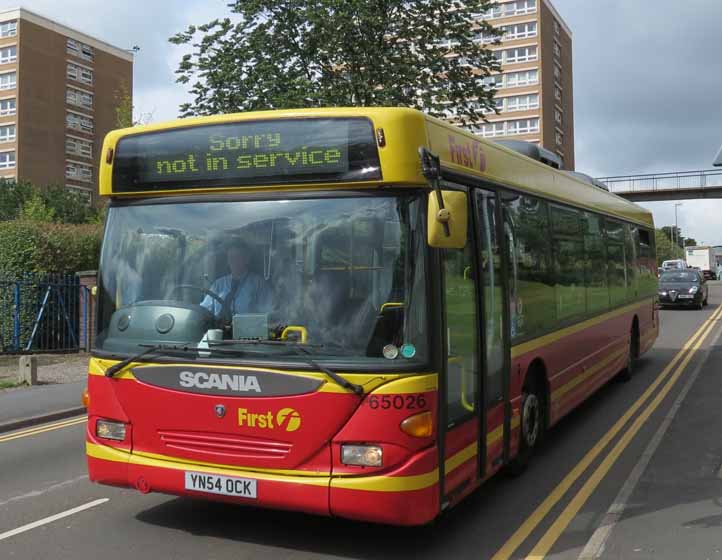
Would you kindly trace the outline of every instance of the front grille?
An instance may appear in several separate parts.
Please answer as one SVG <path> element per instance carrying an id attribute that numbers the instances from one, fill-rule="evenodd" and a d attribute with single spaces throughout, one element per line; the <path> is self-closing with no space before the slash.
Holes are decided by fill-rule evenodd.
<path id="1" fill-rule="evenodd" d="M 199 432 L 187 432 L 158 430 L 160 439 L 164 446 L 170 449 L 236 459 L 271 459 L 280 460 L 285 458 L 290 452 L 292 447 L 291 443 L 255 438 L 246 436 L 240 437 L 235 435 Z"/>

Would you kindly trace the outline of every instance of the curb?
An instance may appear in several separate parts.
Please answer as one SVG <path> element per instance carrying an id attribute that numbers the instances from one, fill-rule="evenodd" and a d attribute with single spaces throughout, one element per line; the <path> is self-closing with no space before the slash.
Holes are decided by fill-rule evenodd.
<path id="1" fill-rule="evenodd" d="M 0 423 L 0 433 L 12 431 L 36 425 L 81 415 L 86 413 L 86 408 L 81 406 L 30 417 L 24 418 L 3 423 Z"/>

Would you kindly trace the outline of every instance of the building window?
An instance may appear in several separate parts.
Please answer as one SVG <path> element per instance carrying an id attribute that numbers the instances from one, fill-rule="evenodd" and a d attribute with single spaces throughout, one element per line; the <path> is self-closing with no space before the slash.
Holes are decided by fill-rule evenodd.
<path id="1" fill-rule="evenodd" d="M 14 151 L 9 152 L 0 152 L 0 169 L 15 168 L 16 164 L 16 156 Z"/>
<path id="2" fill-rule="evenodd" d="M 82 131 L 88 133 L 92 133 L 94 130 L 93 118 L 73 112 L 68 112 L 66 116 L 66 124 L 68 128 Z"/>
<path id="3" fill-rule="evenodd" d="M 522 119 L 507 122 L 507 135 L 517 135 L 533 133 L 539 131 L 539 118 L 533 119 Z"/>
<path id="4" fill-rule="evenodd" d="M 92 194 L 90 189 L 85 188 L 72 185 L 66 185 L 66 189 L 67 189 L 80 197 L 85 200 L 86 204 L 90 204 L 92 198 Z"/>
<path id="5" fill-rule="evenodd" d="M 92 166 L 74 162 L 66 162 L 66 178 L 86 182 L 92 182 Z"/>
<path id="6" fill-rule="evenodd" d="M 561 82 L 561 68 L 557 65 L 555 63 L 554 68 L 554 76 L 557 81 Z"/>
<path id="7" fill-rule="evenodd" d="M 554 32 L 557 36 L 558 35 L 560 34 L 560 26 L 557 20 L 553 20 L 553 24 Z"/>
<path id="8" fill-rule="evenodd" d="M 555 40 L 554 45 L 554 54 L 558 57 L 562 56 L 561 55 L 561 48 L 559 44 Z"/>
<path id="9" fill-rule="evenodd" d="M 539 94 L 531 94 L 529 95 L 514 96 L 505 98 L 505 111 L 522 111 L 535 109 L 539 108 Z"/>
<path id="10" fill-rule="evenodd" d="M 537 35 L 537 26 L 536 22 L 531 22 L 527 23 L 524 23 L 501 27 L 501 29 L 504 33 L 503 40 L 509 40 L 533 37 Z"/>
<path id="11" fill-rule="evenodd" d="M 88 93 L 74 88 L 68 87 L 66 90 L 66 99 L 67 103 L 89 109 L 92 109 L 93 105 L 93 94 Z"/>
<path id="12" fill-rule="evenodd" d="M 537 46 L 532 46 L 528 47 L 522 47 L 503 50 L 502 59 L 503 63 L 517 63 L 537 60 Z"/>
<path id="13" fill-rule="evenodd" d="M 8 116 L 16 114 L 16 101 L 15 97 L 10 99 L 4 99 L 0 100 L 0 116 Z"/>
<path id="14" fill-rule="evenodd" d="M 505 132 L 505 122 L 495 122 L 493 123 L 486 123 L 480 126 L 476 131 L 476 132 L 481 134 L 484 137 L 488 137 L 503 136 Z"/>
<path id="15" fill-rule="evenodd" d="M 528 71 L 512 72 L 504 74 L 504 83 L 505 87 L 516 87 L 532 85 L 538 83 L 538 70 L 526 70 Z"/>
<path id="16" fill-rule="evenodd" d="M 481 104 L 477 102 L 472 104 L 476 110 L 480 110 L 484 114 L 491 114 L 495 113 L 495 109 L 482 108 Z M 503 111 L 504 107 L 504 98 L 495 98 L 493 101 L 493 106 L 499 111 Z"/>
<path id="17" fill-rule="evenodd" d="M 8 47 L 0 48 L 0 64 L 12 63 L 17 61 L 17 47 L 15 45 Z"/>
<path id="18" fill-rule="evenodd" d="M 91 46 L 73 39 L 68 38 L 66 44 L 66 52 L 71 55 L 90 61 L 93 61 L 94 57 L 94 50 Z"/>
<path id="19" fill-rule="evenodd" d="M 560 127 L 563 123 L 563 115 L 561 111 L 557 108 L 555 108 L 555 121 Z"/>
<path id="20" fill-rule="evenodd" d="M 16 89 L 16 72 L 7 72 L 9 73 L 0 74 L 0 90 Z"/>
<path id="21" fill-rule="evenodd" d="M 0 142 L 5 142 L 14 141 L 16 138 L 16 125 L 5 125 L 0 127 Z"/>
<path id="22" fill-rule="evenodd" d="M 503 86 L 503 75 L 499 74 L 494 75 L 485 77 L 483 80 L 484 85 L 488 87 L 493 87 L 497 89 Z"/>
<path id="23" fill-rule="evenodd" d="M 66 137 L 66 153 L 72 155 L 77 155 L 92 158 L 92 142 L 73 137 Z"/>
<path id="24" fill-rule="evenodd" d="M 93 71 L 89 69 L 70 63 L 68 63 L 67 68 L 67 77 L 74 80 L 90 85 L 94 84 L 93 83 Z"/>
<path id="25" fill-rule="evenodd" d="M 559 101 L 561 104 L 562 98 L 562 92 L 560 88 L 559 87 L 555 87 L 554 90 L 554 94 L 555 100 Z"/>
<path id="26" fill-rule="evenodd" d="M 0 37 L 9 37 L 17 35 L 17 21 L 8 22 L 0 23 Z"/>
<path id="27" fill-rule="evenodd" d="M 536 12 L 536 0 L 518 0 L 516 1 L 501 3 L 497 3 L 486 12 L 480 15 L 481 19 L 495 19 L 503 17 L 508 17 L 518 15 L 523 15 Z"/>
<path id="28" fill-rule="evenodd" d="M 490 123 L 486 123 L 476 128 L 474 131 L 484 137 L 491 137 L 515 135 L 534 133 L 539 131 L 539 118 L 533 118 L 531 119 L 524 119 L 509 121 L 503 121 Z"/>
<path id="29" fill-rule="evenodd" d="M 556 144 L 560 146 L 563 145 L 563 134 L 557 131 L 555 134 Z"/>

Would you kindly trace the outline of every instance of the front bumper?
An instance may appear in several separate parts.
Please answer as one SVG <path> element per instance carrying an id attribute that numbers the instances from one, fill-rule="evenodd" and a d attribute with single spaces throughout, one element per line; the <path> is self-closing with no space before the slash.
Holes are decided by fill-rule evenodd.
<path id="1" fill-rule="evenodd" d="M 332 476 L 328 473 L 292 474 L 244 470 L 226 466 L 191 463 L 176 459 L 135 453 L 101 444 L 88 432 L 86 446 L 89 477 L 91 481 L 114 486 L 134 488 L 144 493 L 155 492 L 183 496 L 191 496 L 258 507 L 298 511 L 327 516 L 333 516 L 394 525 L 420 525 L 430 522 L 439 513 L 438 486 L 438 470 L 435 466 L 437 449 L 433 448 L 421 452 L 392 472 L 379 476 Z M 257 480 L 258 498 L 252 499 L 215 495 L 185 489 L 185 471 L 249 478 Z"/>
<path id="2" fill-rule="evenodd" d="M 701 304 L 703 300 L 703 292 L 698 292 L 695 294 L 679 294 L 673 299 L 668 293 L 666 296 L 658 295 L 660 306 L 678 306 L 682 307 L 689 306 L 697 306 Z M 692 297 L 685 297 L 690 296 Z"/>

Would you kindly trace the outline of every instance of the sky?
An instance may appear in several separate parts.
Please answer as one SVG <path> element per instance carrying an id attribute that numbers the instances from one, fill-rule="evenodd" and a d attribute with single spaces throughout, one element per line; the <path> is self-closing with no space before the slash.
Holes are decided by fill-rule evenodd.
<path id="1" fill-rule="evenodd" d="M 711 0 L 551 0 L 573 32 L 575 140 L 577 169 L 595 177 L 604 176 L 711 169 L 711 164 L 722 143 L 722 1 Z M 193 24 L 201 24 L 228 14 L 227 0 L 125 0 L 121 2 L 102 2 L 98 0 L 0 0 L 0 10 L 21 6 L 122 48 L 141 47 L 134 60 L 134 111 L 156 122 L 177 117 L 179 104 L 190 99 L 182 85 L 176 83 L 174 72 L 185 49 L 168 43 L 167 38 Z M 722 245 L 722 200 L 686 201 L 678 210 L 678 224 L 684 235 L 708 244 Z M 658 227 L 675 223 L 673 202 L 643 203 L 652 211 Z"/>

